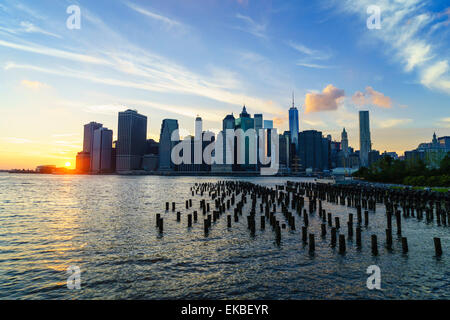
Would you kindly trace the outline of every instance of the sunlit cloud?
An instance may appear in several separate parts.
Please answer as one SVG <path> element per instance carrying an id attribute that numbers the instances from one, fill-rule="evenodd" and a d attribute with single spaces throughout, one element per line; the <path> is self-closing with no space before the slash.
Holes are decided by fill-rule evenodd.
<path id="1" fill-rule="evenodd" d="M 355 104 L 359 106 L 372 105 L 384 108 L 392 108 L 392 102 L 391 98 L 384 95 L 383 93 L 376 91 L 371 87 L 367 86 L 364 92 L 358 91 L 353 95 L 352 100 Z"/>
<path id="2" fill-rule="evenodd" d="M 24 80 L 21 81 L 21 85 L 27 88 L 28 88 L 32 89 L 37 90 L 45 88 L 49 88 L 49 85 L 46 84 L 38 81 L 32 81 L 24 79 Z"/>
<path id="3" fill-rule="evenodd" d="M 320 93 L 310 93 L 306 94 L 305 101 L 306 113 L 326 111 L 337 110 L 339 101 L 342 98 L 346 96 L 344 90 L 339 89 L 334 86 L 330 84 Z"/>

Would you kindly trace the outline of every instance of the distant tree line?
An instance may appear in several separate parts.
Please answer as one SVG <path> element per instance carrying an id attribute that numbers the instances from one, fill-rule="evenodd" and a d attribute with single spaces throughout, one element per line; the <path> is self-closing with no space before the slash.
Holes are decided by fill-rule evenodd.
<path id="1" fill-rule="evenodd" d="M 443 158 L 438 169 L 429 169 L 422 160 L 408 160 L 404 161 L 400 160 L 395 160 L 389 156 L 385 156 L 370 166 L 369 168 L 363 167 L 352 175 L 368 181 L 375 182 L 401 184 L 413 186 L 440 187 L 450 187 L 450 152 Z"/>

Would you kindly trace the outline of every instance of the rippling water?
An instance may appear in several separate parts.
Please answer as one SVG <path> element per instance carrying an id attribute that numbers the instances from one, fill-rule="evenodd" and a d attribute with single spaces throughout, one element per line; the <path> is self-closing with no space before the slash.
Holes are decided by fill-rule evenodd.
<path id="1" fill-rule="evenodd" d="M 406 256 L 401 253 L 401 243 L 394 241 L 394 252 L 390 253 L 383 249 L 385 222 L 383 206 L 378 206 L 376 213 L 371 212 L 368 230 L 363 228 L 362 240 L 363 248 L 359 252 L 351 242 L 347 242 L 347 253 L 343 257 L 329 246 L 329 231 L 325 240 L 320 239 L 320 223 L 318 218 L 310 219 L 311 228 L 316 234 L 316 252 L 311 256 L 301 242 L 301 220 L 296 216 L 297 231 L 282 230 L 282 241 L 280 247 L 274 243 L 274 234 L 268 224 L 264 232 L 257 227 L 255 238 L 248 233 L 245 217 L 228 230 L 223 216 L 212 228 L 206 239 L 203 232 L 202 216 L 199 210 L 199 223 L 188 229 L 186 214 L 199 208 L 200 196 L 194 196 L 192 209 L 185 210 L 185 200 L 191 198 L 190 188 L 196 182 L 217 182 L 217 178 L 189 177 L 68 176 L 11 174 L 0 174 L 0 299 L 312 299 L 358 299 L 365 298 L 388 299 L 450 299 L 450 238 L 449 227 L 440 227 L 410 218 L 403 222 L 404 235 L 408 238 L 409 252 Z M 367 267 L 375 264 L 381 268 L 382 291 L 371 291 L 366 288 Z M 79 266 L 81 270 L 81 290 L 67 289 L 68 266 Z M 351 209 L 324 203 L 324 209 L 340 217 L 343 226 Z M 288 179 L 272 178 L 251 178 L 246 180 L 269 186 L 283 183 Z M 176 213 L 165 213 L 165 201 L 177 202 L 177 210 L 182 212 L 181 222 L 176 222 Z M 380 256 L 372 257 L 370 250 L 370 234 L 378 234 Z M 434 257 L 433 237 L 441 237 L 444 254 L 440 259 Z M 164 232 L 161 236 L 155 227 L 155 216 L 158 212 L 164 219 Z M 346 225 L 341 230 L 346 233 Z"/>

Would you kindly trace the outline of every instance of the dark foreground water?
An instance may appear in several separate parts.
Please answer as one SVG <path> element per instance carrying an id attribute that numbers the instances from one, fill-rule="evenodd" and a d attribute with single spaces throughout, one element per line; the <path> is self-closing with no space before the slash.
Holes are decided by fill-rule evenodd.
<path id="1" fill-rule="evenodd" d="M 268 224 L 265 231 L 259 230 L 259 218 L 255 238 L 248 233 L 245 216 L 228 231 L 224 215 L 214 226 L 206 239 L 203 230 L 203 217 L 199 212 L 199 223 L 188 229 L 186 215 L 199 208 L 200 195 L 194 198 L 192 209 L 185 210 L 185 200 L 191 198 L 190 187 L 196 182 L 217 182 L 216 178 L 176 177 L 152 177 L 20 175 L 0 174 L 0 299 L 312 299 L 412 299 L 450 299 L 450 227 L 440 227 L 410 218 L 403 222 L 404 235 L 408 238 L 409 252 L 406 256 L 401 253 L 401 244 L 395 239 L 393 253 L 384 250 L 385 220 L 383 207 L 379 205 L 376 213 L 370 212 L 370 224 L 367 230 L 363 227 L 363 248 L 359 252 L 351 241 L 347 242 L 347 252 L 343 257 L 329 246 L 329 231 L 325 240 L 320 239 L 320 223 L 318 218 L 310 218 L 311 228 L 316 234 L 316 252 L 311 256 L 301 242 L 301 220 L 296 216 L 297 231 L 282 230 L 282 241 L 279 247 L 275 244 L 273 232 Z M 366 285 L 367 277 L 366 270 L 371 264 L 381 267 L 381 290 L 369 290 Z M 67 285 L 67 270 L 68 266 L 78 266 L 81 271 L 81 290 L 68 290 Z M 341 218 L 341 232 L 346 232 L 347 215 L 354 209 L 324 203 L 324 208 Z M 165 201 L 177 201 L 177 210 L 182 212 L 181 222 L 176 223 L 176 213 L 165 213 Z M 378 234 L 380 256 L 372 257 L 370 250 L 370 234 Z M 265 185 L 281 184 L 287 180 L 278 178 L 254 178 L 247 180 Z M 433 237 L 441 237 L 444 253 L 440 260 L 434 257 Z M 155 213 L 160 213 L 164 219 L 164 232 L 161 237 L 155 227 Z"/>

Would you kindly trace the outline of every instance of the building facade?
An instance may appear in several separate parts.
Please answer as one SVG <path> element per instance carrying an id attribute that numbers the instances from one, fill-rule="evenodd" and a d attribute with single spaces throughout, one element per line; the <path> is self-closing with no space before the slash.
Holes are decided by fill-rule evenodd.
<path id="1" fill-rule="evenodd" d="M 112 130 L 102 127 L 94 131 L 93 148 L 93 153 L 91 157 L 91 171 L 94 173 L 107 173 L 112 172 L 113 167 L 112 162 L 112 154 L 113 134 Z"/>
<path id="2" fill-rule="evenodd" d="M 174 119 L 164 119 L 162 123 L 160 134 L 159 157 L 159 168 L 161 171 L 174 170 L 175 166 L 171 159 L 171 152 L 174 146 L 179 143 L 180 137 L 176 133 L 172 142 L 172 135 L 175 131 L 179 129 L 178 125 L 178 121 Z"/>
<path id="3" fill-rule="evenodd" d="M 371 150 L 371 139 L 370 130 L 369 111 L 359 111 L 360 146 L 360 165 L 363 167 L 369 167 L 369 153 Z"/>
<path id="4" fill-rule="evenodd" d="M 142 169 L 142 160 L 146 149 L 147 121 L 147 117 L 138 113 L 136 110 L 127 110 L 123 112 L 119 112 L 118 123 L 118 138 L 116 148 L 116 170 L 119 172 L 129 171 Z"/>

